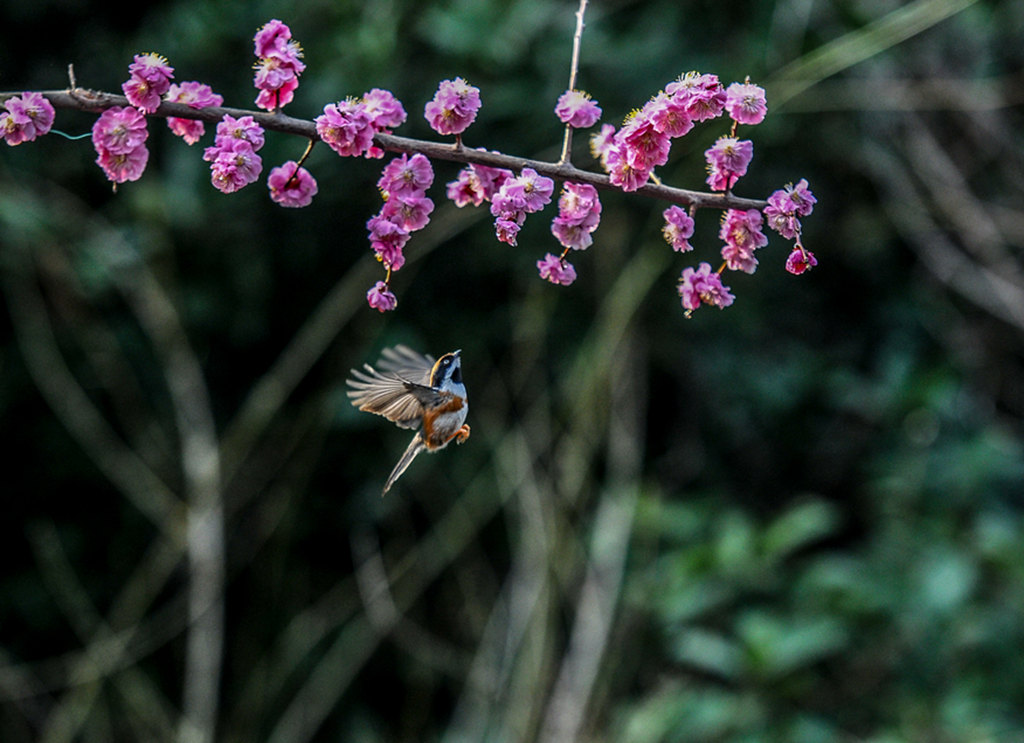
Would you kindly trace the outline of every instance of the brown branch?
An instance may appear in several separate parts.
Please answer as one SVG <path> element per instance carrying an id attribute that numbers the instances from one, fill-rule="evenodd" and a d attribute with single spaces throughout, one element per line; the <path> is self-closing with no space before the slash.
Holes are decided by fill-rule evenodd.
<path id="1" fill-rule="evenodd" d="M 408 138 L 389 134 L 376 134 L 374 142 L 384 150 L 403 153 L 420 153 L 432 159 L 502 168 L 517 171 L 525 167 L 533 168 L 540 174 L 557 180 L 587 183 L 600 189 L 619 191 L 606 174 L 579 169 L 571 165 L 534 160 L 461 146 Z M 198 109 L 180 103 L 162 102 L 152 116 L 184 118 L 216 123 L 226 115 L 235 117 L 250 116 L 265 129 L 319 140 L 314 121 L 291 117 L 279 112 L 272 113 L 226 107 L 209 107 Z M 696 208 L 733 209 L 761 209 L 768 203 L 764 200 L 741 198 L 732 195 L 692 191 L 649 182 L 635 192 L 642 195 Z M 40 91 L 55 108 L 78 110 L 98 114 L 111 107 L 130 105 L 124 96 L 105 92 L 76 88 L 62 91 Z M 22 93 L 0 92 L 0 103 Z"/>

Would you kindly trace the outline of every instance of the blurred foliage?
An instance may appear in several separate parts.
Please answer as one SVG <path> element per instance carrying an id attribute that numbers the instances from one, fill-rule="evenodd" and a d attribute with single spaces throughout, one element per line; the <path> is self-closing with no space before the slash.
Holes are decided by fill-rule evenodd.
<path id="1" fill-rule="evenodd" d="M 217 740 L 674 741 L 1024 741 L 1024 448 L 1022 136 L 1024 4 L 1011 1 L 694 2 L 616 0 L 589 6 L 579 79 L 613 123 L 690 68 L 768 85 L 770 117 L 752 133 L 756 157 L 737 194 L 756 198 L 804 176 L 820 201 L 803 235 L 821 265 L 800 279 L 782 271 L 787 246 L 774 236 L 755 275 L 729 275 L 737 304 L 684 319 L 673 284 L 682 268 L 717 255 L 717 214 L 698 213 L 694 255 L 674 256 L 659 237 L 661 203 L 607 192 L 595 246 L 573 260 L 581 279 L 567 289 L 540 282 L 533 263 L 553 247 L 544 215 L 529 219 L 516 249 L 495 243 L 486 211 L 456 210 L 439 193 L 458 168 L 437 162 L 434 221 L 409 246 L 410 263 L 394 279 L 400 308 L 385 317 L 365 307 L 364 293 L 380 273 L 364 239 L 381 163 L 340 159 L 317 147 L 309 163 L 321 190 L 308 210 L 280 210 L 257 185 L 229 197 L 212 191 L 201 155 L 152 122 L 150 167 L 140 181 L 109 192 L 88 142 L 51 137 L 0 154 L 0 406 L 5 505 L 0 534 L 9 554 L 0 573 L 0 741 L 166 740 L 179 736 L 188 619 L 183 517 L 178 506 L 186 478 L 163 342 L 146 322 L 146 296 L 167 298 L 201 366 L 218 435 L 226 525 L 226 626 Z M 567 82 L 576 4 L 567 0 L 151 3 L 130 10 L 67 0 L 1 1 L 0 89 L 63 89 L 71 63 L 81 86 L 116 91 L 133 53 L 156 50 L 170 58 L 180 80 L 205 80 L 233 106 L 251 106 L 251 33 L 273 16 L 289 23 L 309 65 L 289 114 L 312 119 L 326 103 L 376 87 L 392 88 L 411 115 L 398 134 L 430 138 L 420 112 L 441 78 L 462 75 L 481 88 L 484 107 L 466 143 L 554 160 L 562 136 L 550 109 Z M 435 354 L 462 347 L 474 435 L 464 446 L 418 460 L 385 501 L 378 490 L 409 435 L 349 406 L 343 376 L 398 341 Z M 661 178 L 684 189 L 703 187 L 703 150 L 721 132 L 702 127 L 677 144 Z M 303 143 L 272 133 L 262 154 L 267 165 L 301 155 Z M 58 129 L 87 132 L 93 117 L 59 111 Z M 581 136 L 573 162 L 593 166 Z"/>

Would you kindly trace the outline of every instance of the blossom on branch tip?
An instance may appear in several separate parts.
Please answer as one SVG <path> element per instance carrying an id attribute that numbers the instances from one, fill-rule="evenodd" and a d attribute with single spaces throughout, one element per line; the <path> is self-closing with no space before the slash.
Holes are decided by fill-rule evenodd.
<path id="1" fill-rule="evenodd" d="M 594 125 L 600 118 L 602 111 L 596 102 L 591 99 L 590 95 L 582 91 L 574 90 L 568 90 L 559 97 L 554 110 L 560 121 L 574 128 L 588 128 Z"/>
<path id="2" fill-rule="evenodd" d="M 577 278 L 576 272 L 572 264 L 558 256 L 548 253 L 542 260 L 538 260 L 536 264 L 541 278 L 546 280 L 554 284 L 565 286 L 571 285 Z"/>
<path id="3" fill-rule="evenodd" d="M 391 311 L 395 309 L 397 305 L 397 298 L 389 289 L 387 284 L 383 281 L 378 281 L 367 293 L 367 300 L 370 307 L 376 309 L 381 312 Z"/>
<path id="4" fill-rule="evenodd" d="M 663 212 L 665 223 L 662 229 L 662 234 L 672 249 L 678 252 L 687 252 L 693 249 L 688 241 L 694 232 L 694 221 L 687 211 L 677 205 L 672 205 Z"/>
<path id="5" fill-rule="evenodd" d="M 281 108 L 291 102 L 298 85 L 298 77 L 305 69 L 305 64 L 301 61 L 302 51 L 298 42 L 292 39 L 289 26 L 274 18 L 258 30 L 254 37 L 254 53 L 257 58 L 255 65 L 254 85 L 260 92 L 257 97 L 256 104 L 259 108 L 270 111 Z"/>
<path id="6" fill-rule="evenodd" d="M 194 109 L 200 109 L 212 106 L 220 106 L 223 102 L 223 97 L 213 92 L 210 86 L 194 81 L 170 85 L 164 99 L 168 102 L 183 103 Z M 174 134 L 181 137 L 190 145 L 196 143 L 205 131 L 204 123 L 198 120 L 173 117 L 168 117 L 167 122 L 168 126 Z"/>
<path id="7" fill-rule="evenodd" d="M 308 206 L 318 191 L 318 186 L 315 179 L 305 168 L 301 167 L 294 161 L 288 161 L 282 165 L 272 169 L 267 181 L 271 199 L 282 206 L 298 208 Z"/>
<path id="8" fill-rule="evenodd" d="M 168 91 L 174 70 L 168 64 L 166 58 L 154 53 L 135 55 L 133 63 L 129 67 L 130 78 L 122 86 L 122 90 L 131 105 L 147 113 L 153 113 L 159 106 L 161 97 Z"/>
<path id="9" fill-rule="evenodd" d="M 475 119 L 481 104 L 479 89 L 471 85 L 464 78 L 459 77 L 454 80 L 445 80 L 441 82 L 433 99 L 426 104 L 424 111 L 425 117 L 432 128 L 442 135 L 461 134 Z"/>
<path id="10" fill-rule="evenodd" d="M 50 132 L 55 116 L 55 111 L 48 99 L 38 92 L 24 92 L 21 97 L 15 96 L 5 101 L 3 105 L 6 111 L 0 115 L 0 133 L 8 145 L 12 146 L 31 141 Z"/>
<path id="11" fill-rule="evenodd" d="M 678 289 L 683 307 L 690 311 L 698 309 L 702 303 L 723 308 L 731 305 L 734 300 L 729 287 L 723 285 L 718 273 L 712 272 L 710 264 L 702 261 L 696 269 L 689 267 L 684 269 L 680 277 Z"/>
<path id="12" fill-rule="evenodd" d="M 731 118 L 735 121 L 742 124 L 755 125 L 761 123 L 765 118 L 767 111 L 766 97 L 764 89 L 751 83 L 733 83 L 726 90 L 725 108 Z"/>

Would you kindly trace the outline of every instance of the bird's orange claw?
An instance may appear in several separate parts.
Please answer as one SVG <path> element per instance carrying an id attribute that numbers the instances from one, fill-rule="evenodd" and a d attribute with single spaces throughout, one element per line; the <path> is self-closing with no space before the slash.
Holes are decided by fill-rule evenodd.
<path id="1" fill-rule="evenodd" d="M 457 444 L 461 444 L 470 437 L 470 427 L 468 424 L 464 424 L 459 430 L 454 437 Z"/>

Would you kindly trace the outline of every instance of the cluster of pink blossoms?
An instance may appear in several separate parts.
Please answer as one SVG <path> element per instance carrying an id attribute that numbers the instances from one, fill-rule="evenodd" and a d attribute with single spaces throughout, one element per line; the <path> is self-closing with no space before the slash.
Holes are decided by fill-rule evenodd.
<path id="1" fill-rule="evenodd" d="M 705 151 L 710 189 L 728 193 L 746 173 L 753 157 L 753 142 L 736 137 L 737 125 L 758 125 L 768 113 L 764 90 L 750 81 L 723 86 L 716 76 L 693 72 L 683 75 L 626 118 L 620 130 L 606 123 L 591 139 L 592 151 L 600 160 L 612 184 L 625 191 L 635 191 L 649 182 L 655 169 L 668 161 L 672 140 L 688 133 L 696 123 L 726 115 L 733 120 L 729 133 Z M 786 269 L 797 275 L 818 264 L 813 254 L 802 245 L 800 218 L 810 214 L 816 201 L 805 179 L 773 193 L 763 211 L 730 209 L 723 214 L 719 234 L 723 262 L 716 272 L 705 262 L 682 272 L 677 289 L 687 314 L 704 304 L 724 308 L 735 299 L 720 277 L 725 269 L 754 273 L 758 264 L 755 252 L 767 243 L 763 225 L 796 242 L 786 262 Z M 163 101 L 185 104 L 197 110 L 221 105 L 224 99 L 200 82 L 171 83 L 175 72 L 164 57 L 152 53 L 136 55 L 122 88 L 131 105 L 109 108 L 96 120 L 92 135 L 100 166 L 115 184 L 139 178 L 148 160 L 146 113 L 154 113 Z M 367 222 L 371 247 L 388 274 L 366 293 L 369 305 L 381 311 L 394 310 L 398 301 L 389 286 L 391 274 L 405 264 L 404 250 L 413 232 L 427 225 L 435 204 L 426 194 L 434 179 L 431 163 L 423 154 L 404 155 L 386 165 L 378 185 L 385 200 L 382 209 Z M 457 206 L 490 204 L 498 240 L 514 246 L 527 214 L 542 210 L 552 199 L 555 181 L 526 166 L 520 172 L 470 163 L 447 186 L 447 195 Z M 407 119 L 404 107 L 389 91 L 374 89 L 362 96 L 327 105 L 315 122 L 318 136 L 339 155 L 379 158 L 385 154 L 373 138 L 388 133 Z M 600 221 L 601 204 L 593 185 L 566 181 L 550 229 L 564 250 L 560 255 L 549 253 L 536 263 L 541 279 L 566 286 L 576 281 L 576 269 L 565 259 L 570 250 L 587 250 Z M 214 187 L 228 194 L 260 178 L 264 132 L 252 116 L 222 118 L 213 145 L 204 151 Z M 255 34 L 257 106 L 272 112 L 291 102 L 304 66 L 300 47 L 285 24 L 275 18 Z M 456 137 L 456 148 L 461 148 L 461 135 L 475 120 L 481 105 L 479 90 L 461 77 L 442 81 L 423 114 L 435 132 Z M 54 109 L 40 93 L 28 93 L 6 100 L 0 119 L 0 132 L 10 145 L 34 139 L 52 128 Z M 306 207 L 317 192 L 316 180 L 302 165 L 306 157 L 272 169 L 267 181 L 272 200 L 286 207 Z M 599 122 L 602 111 L 586 92 L 569 89 L 558 98 L 554 113 L 568 128 L 588 128 Z M 663 236 L 675 251 L 692 251 L 693 211 L 670 205 L 664 212 Z M 205 134 L 202 121 L 169 116 L 168 127 L 191 146 Z"/>
<path id="2" fill-rule="evenodd" d="M 12 146 L 31 141 L 48 133 L 52 127 L 55 116 L 55 111 L 51 103 L 39 92 L 24 92 L 21 97 L 15 96 L 6 100 L 3 105 L 5 110 L 0 116 L 0 135 L 8 145 Z"/>
<path id="3" fill-rule="evenodd" d="M 256 123 L 252 116 L 244 116 L 237 119 L 229 115 L 225 115 L 217 126 L 214 145 L 205 149 L 203 159 L 211 163 L 211 181 L 214 187 L 224 193 L 232 193 L 257 180 L 262 172 L 262 159 L 256 152 L 263 147 L 265 139 L 263 128 Z"/>
<path id="4" fill-rule="evenodd" d="M 813 207 L 817 200 L 810 191 L 806 179 L 801 179 L 795 186 L 791 185 L 776 191 L 768 198 L 768 204 L 764 210 L 769 227 L 787 239 L 795 239 L 794 247 L 787 259 L 786 268 L 788 272 L 798 275 L 817 265 L 817 261 L 813 253 L 803 246 L 801 240 L 801 225 L 799 217 L 808 215 L 813 211 Z"/>
<path id="5" fill-rule="evenodd" d="M 281 108 L 291 102 L 298 85 L 298 77 L 305 69 L 305 64 L 301 61 L 302 53 L 299 43 L 292 39 L 289 27 L 279 20 L 273 19 L 263 26 L 254 37 L 254 53 L 257 58 L 255 65 L 254 85 L 260 91 L 255 101 L 258 108 L 270 111 Z"/>
<path id="6" fill-rule="evenodd" d="M 517 245 L 517 235 L 525 221 L 527 214 L 539 211 L 552 200 L 554 181 L 550 178 L 540 175 L 532 168 L 522 168 L 520 175 L 506 178 L 491 199 L 490 211 L 495 217 L 495 229 L 498 240 L 513 246 Z"/>
<path id="7" fill-rule="evenodd" d="M 727 112 L 735 123 L 756 124 L 764 120 L 767 110 L 763 88 L 749 83 L 734 83 L 725 89 L 716 75 L 690 72 L 668 85 L 641 108 L 630 115 L 617 132 L 608 124 L 592 139 L 592 149 L 608 172 L 611 182 L 626 191 L 634 191 L 646 184 L 655 168 L 667 162 L 672 140 L 688 133 L 696 123 L 716 118 Z M 741 143 L 730 137 L 730 142 L 720 143 L 707 152 L 709 165 L 713 170 L 707 181 L 717 190 L 727 190 L 746 169 L 752 155 L 752 142 Z"/>
<path id="8" fill-rule="evenodd" d="M 329 147 L 341 156 L 364 156 L 370 158 L 383 158 L 383 150 L 373 144 L 373 136 L 378 133 L 388 133 L 406 120 L 407 115 L 401 103 L 388 91 L 374 88 L 358 99 L 353 98 L 325 105 L 323 114 L 314 119 L 318 135 Z"/>
<path id="9" fill-rule="evenodd" d="M 116 106 L 106 110 L 98 117 L 92 129 L 92 141 L 98 156 L 96 161 L 103 170 L 109 180 L 116 184 L 136 180 L 140 177 L 148 161 L 149 152 L 145 144 L 148 134 L 145 118 L 140 111 L 131 106 L 122 107 Z"/>
<path id="10" fill-rule="evenodd" d="M 174 71 L 165 58 L 155 53 L 135 55 L 133 62 L 129 67 L 130 78 L 122 85 L 122 89 L 130 104 L 145 113 L 155 113 L 161 102 L 161 97 L 169 90 Z"/>
<path id="11" fill-rule="evenodd" d="M 385 167 L 377 185 L 385 200 L 381 210 L 367 222 L 371 246 L 380 262 L 384 265 L 388 273 L 387 280 L 376 284 L 366 295 L 369 305 L 382 312 L 394 309 L 397 305 L 397 299 L 389 288 L 390 272 L 399 270 L 405 263 L 404 249 L 412 233 L 425 227 L 434 208 L 434 203 L 425 193 L 433 183 L 434 175 L 430 161 L 420 153 L 410 157 L 404 153 L 401 157 L 395 158 Z"/>

